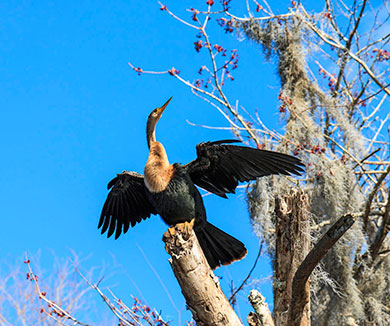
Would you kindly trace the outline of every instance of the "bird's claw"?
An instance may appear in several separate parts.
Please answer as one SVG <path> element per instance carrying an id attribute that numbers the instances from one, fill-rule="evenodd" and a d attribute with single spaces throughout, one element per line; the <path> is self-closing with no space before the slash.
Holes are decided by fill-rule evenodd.
<path id="1" fill-rule="evenodd" d="M 194 226 L 195 221 L 194 217 L 190 222 L 188 222 L 189 227 L 189 231 L 191 232 Z"/>
<path id="2" fill-rule="evenodd" d="M 189 222 L 185 221 L 184 223 L 180 223 L 176 225 L 177 229 L 178 230 L 182 233 L 188 235 L 190 234 L 193 228 L 195 219 L 193 219 Z"/>
<path id="3" fill-rule="evenodd" d="M 175 226 L 170 227 L 163 235 L 163 238 L 169 238 L 175 235 L 176 234 L 176 230 Z"/>
<path id="4" fill-rule="evenodd" d="M 191 233 L 193 229 L 194 225 L 195 219 L 193 219 L 189 222 L 185 221 L 184 223 L 179 223 L 174 226 L 171 227 L 164 233 L 163 238 L 167 239 L 173 236 L 178 232 L 179 232 L 188 237 Z"/>

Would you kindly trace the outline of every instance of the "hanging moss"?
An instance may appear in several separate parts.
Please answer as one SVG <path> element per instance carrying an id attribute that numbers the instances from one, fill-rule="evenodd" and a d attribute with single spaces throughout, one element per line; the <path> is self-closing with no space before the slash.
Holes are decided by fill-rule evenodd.
<path id="1" fill-rule="evenodd" d="M 285 122 L 285 138 L 281 140 L 277 150 L 287 151 L 292 149 L 291 144 L 298 148 L 295 154 L 299 155 L 307 165 L 307 179 L 299 184 L 309 194 L 313 226 L 325 222 L 332 223 L 342 215 L 348 212 L 361 214 L 366 197 L 354 169 L 356 163 L 352 160 L 346 163 L 339 158 L 344 154 L 343 149 L 360 161 L 366 148 L 361 131 L 346 112 L 347 103 L 341 98 L 324 92 L 316 82 L 308 76 L 305 44 L 311 44 L 313 38 L 301 22 L 298 14 L 293 18 L 284 21 L 268 20 L 263 23 L 253 20 L 238 23 L 237 27 L 242 34 L 261 46 L 266 59 L 274 62 L 277 66 L 276 72 L 280 79 L 281 87 L 280 97 L 286 101 L 289 109 L 284 116 Z M 311 288 L 313 292 L 312 309 L 312 325 L 358 325 L 368 318 L 372 325 L 389 325 L 390 311 L 384 311 L 383 305 L 389 302 L 390 284 L 389 278 L 390 260 L 384 260 L 381 267 L 374 272 L 365 269 L 364 283 L 355 276 L 356 261 L 360 259 L 361 249 L 368 247 L 362 224 L 358 221 L 351 230 L 339 241 L 316 269 L 311 279 Z M 259 179 L 248 192 L 248 203 L 254 231 L 266 241 L 270 255 L 274 256 L 275 244 L 275 224 L 273 219 L 275 195 L 283 196 L 291 186 L 291 182 L 286 178 L 271 177 Z M 338 127 L 336 134 L 341 146 L 337 146 L 326 138 L 326 132 L 322 123 L 324 114 L 328 116 L 333 125 Z M 315 144 L 320 148 L 328 148 L 322 155 L 305 150 L 308 144 Z M 313 229 L 312 235 L 314 244 L 328 228 Z"/>

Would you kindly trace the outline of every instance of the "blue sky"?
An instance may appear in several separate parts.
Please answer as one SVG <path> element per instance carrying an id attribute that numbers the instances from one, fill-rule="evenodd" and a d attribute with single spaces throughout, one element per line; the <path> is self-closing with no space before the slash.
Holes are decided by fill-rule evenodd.
<path id="1" fill-rule="evenodd" d="M 146 119 L 149 112 L 174 96 L 157 127 L 157 137 L 166 147 L 170 161 L 186 163 L 195 157 L 195 145 L 202 141 L 232 138 L 231 132 L 190 126 L 186 121 L 213 126 L 228 126 L 222 116 L 206 103 L 191 94 L 189 89 L 170 76 L 138 75 L 128 67 L 128 61 L 147 70 L 165 70 L 176 66 L 184 79 L 195 80 L 200 65 L 207 62 L 205 50 L 198 54 L 194 50 L 195 32 L 174 20 L 153 1 L 129 1 L 108 2 L 0 1 L 0 102 L 1 114 L 0 143 L 2 154 L 0 165 L 0 199 L 1 205 L 0 260 L 23 262 L 24 251 L 31 255 L 41 251 L 41 264 L 49 275 L 53 251 L 58 258 L 71 256 L 71 249 L 81 256 L 90 256 L 83 268 L 108 266 L 108 273 L 114 257 L 123 272 L 117 273 L 101 285 L 112 285 L 112 289 L 122 300 L 130 302 L 129 295 L 140 296 L 134 282 L 150 305 L 162 311 L 162 315 L 177 322 L 177 313 L 169 302 L 165 291 L 144 256 L 149 260 L 168 289 L 177 307 L 183 311 L 182 320 L 191 318 L 185 310 L 183 297 L 171 271 L 161 237 L 167 228 L 157 215 L 138 225 L 116 241 L 99 234 L 97 226 L 101 208 L 107 195 L 106 186 L 109 180 L 124 169 L 142 172 L 148 153 L 145 134 Z M 264 61 L 260 48 L 251 42 L 240 41 L 233 35 L 227 35 L 218 26 L 210 25 L 212 42 L 220 43 L 229 49 L 238 48 L 240 58 L 234 81 L 226 84 L 226 92 L 231 100 L 240 99 L 240 104 L 250 110 L 257 108 L 263 121 L 274 128 L 281 128 L 277 108 L 278 81 L 275 77 L 273 65 Z M 245 278 L 257 255 L 259 241 L 251 230 L 244 190 L 226 200 L 213 195 L 204 198 L 209 220 L 245 243 L 250 252 L 244 261 L 216 270 L 226 290 L 232 277 L 237 285 Z M 263 256 L 254 273 L 258 279 L 271 274 L 270 261 Z M 167 1 L 168 8 L 189 21 L 191 15 L 175 1 Z M 244 319 L 249 308 L 246 304 L 247 291 L 242 291 L 239 308 Z M 272 302 L 270 282 L 260 283 L 260 291 Z M 203 1 L 194 1 L 191 6 L 206 9 Z M 231 9 L 236 9 L 234 0 Z"/>

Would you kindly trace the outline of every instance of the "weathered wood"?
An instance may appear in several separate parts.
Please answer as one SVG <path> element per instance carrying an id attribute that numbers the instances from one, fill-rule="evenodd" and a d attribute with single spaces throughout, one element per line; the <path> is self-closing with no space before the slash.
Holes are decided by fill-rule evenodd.
<path id="1" fill-rule="evenodd" d="M 170 263 L 175 276 L 178 281 L 187 304 L 198 326 L 241 326 L 242 323 L 234 311 L 220 287 L 219 281 L 210 268 L 200 246 L 192 227 L 189 223 L 181 223 L 171 228 L 164 234 L 163 239 L 167 253 L 171 256 Z"/>
<path id="2" fill-rule="evenodd" d="M 275 325 L 270 311 L 265 299 L 261 294 L 261 293 L 256 290 L 251 290 L 248 299 L 255 311 L 256 314 L 250 313 L 247 319 L 249 326 L 255 325 L 264 326 L 273 326 Z"/>
<path id="3" fill-rule="evenodd" d="M 301 263 L 294 276 L 292 286 L 292 295 L 288 317 L 288 326 L 298 326 L 302 325 L 301 318 L 302 314 L 304 314 L 305 308 L 309 303 L 309 298 L 305 295 L 309 277 L 315 267 L 340 238 L 354 223 L 356 219 L 352 214 L 346 214 L 337 220 L 322 237 L 310 251 L 302 263 Z"/>
<path id="4" fill-rule="evenodd" d="M 256 313 L 252 312 L 251 311 L 247 317 L 247 321 L 249 326 L 263 326 L 259 318 Z"/>
<path id="5" fill-rule="evenodd" d="M 276 228 L 276 250 L 274 262 L 274 281 L 273 285 L 274 293 L 274 320 L 276 326 L 289 326 L 288 321 L 289 314 L 288 312 L 291 301 L 293 279 L 296 271 L 310 250 L 310 217 L 308 196 L 302 190 L 292 189 L 289 195 L 282 198 L 276 198 L 275 205 L 275 212 L 277 217 Z M 304 286 L 302 295 L 305 303 L 303 311 L 300 317 L 300 326 L 310 326 L 310 286 L 308 280 Z"/>

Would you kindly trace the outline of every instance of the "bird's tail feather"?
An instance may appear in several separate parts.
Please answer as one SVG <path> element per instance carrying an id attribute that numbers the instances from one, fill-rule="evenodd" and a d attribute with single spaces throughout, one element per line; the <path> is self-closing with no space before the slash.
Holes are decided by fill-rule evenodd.
<path id="1" fill-rule="evenodd" d="M 206 224 L 202 229 L 194 230 L 204 254 L 210 266 L 213 270 L 221 265 L 228 265 L 245 257 L 247 250 L 242 242 L 236 239 L 208 222 Z"/>

